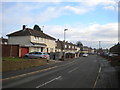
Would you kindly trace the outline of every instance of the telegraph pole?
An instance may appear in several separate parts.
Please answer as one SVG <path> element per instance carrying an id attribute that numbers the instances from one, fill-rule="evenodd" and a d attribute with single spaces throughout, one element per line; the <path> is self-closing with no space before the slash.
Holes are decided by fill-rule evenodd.
<path id="1" fill-rule="evenodd" d="M 101 41 L 98 41 L 98 45 L 99 43 L 97 53 L 99 56 L 101 45 Z"/>
<path id="2" fill-rule="evenodd" d="M 99 41 L 99 50 L 101 47 L 101 41 Z"/>

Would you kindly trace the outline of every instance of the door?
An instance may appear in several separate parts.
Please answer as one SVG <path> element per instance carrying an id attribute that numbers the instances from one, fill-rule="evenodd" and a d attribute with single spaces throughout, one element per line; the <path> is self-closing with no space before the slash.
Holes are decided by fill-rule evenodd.
<path id="1" fill-rule="evenodd" d="M 29 53 L 29 48 L 27 47 L 22 47 L 21 50 L 21 56 L 22 58 L 25 54 Z"/>
<path id="2" fill-rule="evenodd" d="M 41 47 L 41 52 L 43 52 L 43 47 Z"/>
<path id="3" fill-rule="evenodd" d="M 47 54 L 48 52 L 48 47 L 47 49 Z"/>

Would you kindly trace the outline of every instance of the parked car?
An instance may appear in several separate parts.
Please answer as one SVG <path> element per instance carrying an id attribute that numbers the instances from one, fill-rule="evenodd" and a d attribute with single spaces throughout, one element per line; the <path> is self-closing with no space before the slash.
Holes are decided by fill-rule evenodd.
<path id="1" fill-rule="evenodd" d="M 32 52 L 25 54 L 24 58 L 25 57 L 30 58 L 46 58 L 47 60 L 51 58 L 50 57 L 48 53 L 42 52 Z"/>
<path id="2" fill-rule="evenodd" d="M 81 56 L 86 57 L 89 55 L 86 53 Z"/>

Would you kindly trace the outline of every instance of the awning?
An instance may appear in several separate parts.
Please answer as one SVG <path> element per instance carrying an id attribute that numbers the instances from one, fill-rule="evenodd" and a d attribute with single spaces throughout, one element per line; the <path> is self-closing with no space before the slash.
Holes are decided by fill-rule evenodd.
<path id="1" fill-rule="evenodd" d="M 32 46 L 44 47 L 48 46 L 47 45 L 43 43 L 37 43 L 31 42 Z"/>

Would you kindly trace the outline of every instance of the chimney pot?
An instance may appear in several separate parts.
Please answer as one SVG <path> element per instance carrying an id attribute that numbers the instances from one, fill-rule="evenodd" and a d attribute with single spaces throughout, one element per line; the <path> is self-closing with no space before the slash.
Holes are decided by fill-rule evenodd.
<path id="1" fill-rule="evenodd" d="M 26 25 L 23 25 L 23 31 L 26 27 Z"/>

